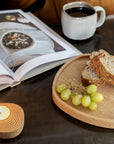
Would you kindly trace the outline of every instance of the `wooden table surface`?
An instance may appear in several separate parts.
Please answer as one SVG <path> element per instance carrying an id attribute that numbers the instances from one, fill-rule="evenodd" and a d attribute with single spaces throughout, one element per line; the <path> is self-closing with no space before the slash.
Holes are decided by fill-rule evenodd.
<path id="1" fill-rule="evenodd" d="M 89 144 L 87 143 L 94 144 L 114 144 L 114 130 L 112 129 L 108 129 L 102 128 L 87 124 L 71 117 L 58 108 L 54 103 L 52 99 L 52 83 L 56 73 L 59 69 L 62 66 L 60 66 L 53 69 L 35 77 L 28 80 L 15 87 L 10 89 L 4 90 L 0 93 L 0 101 L 1 103 L 5 102 L 9 102 L 18 104 L 19 105 L 24 109 L 25 115 L 25 125 L 23 130 L 21 134 L 17 137 L 13 139 L 7 140 L 0 140 L 0 144 L 8 144 L 6 143 L 13 144 Z M 102 48 L 113 54 L 114 54 L 114 50 L 113 46 L 114 42 L 114 19 L 112 20 L 107 20 L 103 26 L 97 30 L 93 38 L 89 39 L 85 41 L 74 41 L 70 40 L 63 36 L 60 26 L 52 27 L 55 30 L 67 40 L 75 46 L 81 51 L 84 53 L 89 53 L 95 50 Z"/>

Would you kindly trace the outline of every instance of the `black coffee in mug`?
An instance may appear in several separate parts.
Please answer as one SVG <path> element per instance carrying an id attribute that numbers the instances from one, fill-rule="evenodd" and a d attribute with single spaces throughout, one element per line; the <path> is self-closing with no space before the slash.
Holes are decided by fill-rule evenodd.
<path id="1" fill-rule="evenodd" d="M 105 19 L 105 11 L 102 7 L 98 6 L 93 6 L 86 2 L 78 1 L 74 1 L 76 2 L 71 2 L 64 5 L 63 6 L 61 16 L 61 22 L 63 34 L 70 39 L 75 40 L 84 40 L 89 38 L 93 36 L 97 28 L 101 26 L 104 23 Z M 100 12 L 100 15 L 98 16 L 97 12 Z"/>
<path id="2" fill-rule="evenodd" d="M 95 13 L 94 9 L 92 9 L 85 7 L 72 7 L 74 8 L 70 8 L 65 10 L 67 14 L 68 14 L 73 17 L 83 17 L 91 15 Z"/>

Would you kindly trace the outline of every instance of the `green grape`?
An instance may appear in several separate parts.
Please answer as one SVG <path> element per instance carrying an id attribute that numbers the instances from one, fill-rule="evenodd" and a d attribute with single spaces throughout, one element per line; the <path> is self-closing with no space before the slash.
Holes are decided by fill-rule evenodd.
<path id="1" fill-rule="evenodd" d="M 72 97 L 72 101 L 73 105 L 77 105 L 81 104 L 82 95 L 80 94 L 78 94 Z"/>
<path id="2" fill-rule="evenodd" d="M 72 92 L 70 96 L 71 98 L 71 99 L 79 93 L 75 92 Z"/>
<path id="3" fill-rule="evenodd" d="M 86 87 L 86 89 L 88 94 L 91 94 L 96 92 L 97 90 L 97 86 L 93 84 L 92 84 Z"/>
<path id="4" fill-rule="evenodd" d="M 60 93 L 64 90 L 66 89 L 66 85 L 63 83 L 59 84 L 58 84 L 56 88 L 56 90 L 59 94 Z"/>
<path id="5" fill-rule="evenodd" d="M 97 103 L 98 103 L 102 101 L 103 101 L 103 95 L 100 93 L 93 93 L 91 96 L 91 100 Z"/>
<path id="6" fill-rule="evenodd" d="M 91 102 L 90 106 L 89 104 L 89 109 L 93 111 L 97 109 L 97 103 L 93 102 Z"/>
<path id="7" fill-rule="evenodd" d="M 62 100 L 66 101 L 67 100 L 70 98 L 71 90 L 70 89 L 66 89 L 62 91 L 60 96 Z"/>
<path id="8" fill-rule="evenodd" d="M 90 105 L 91 101 L 91 99 L 89 95 L 84 95 L 82 98 L 82 103 L 81 101 L 82 105 L 82 106 L 87 107 Z"/>

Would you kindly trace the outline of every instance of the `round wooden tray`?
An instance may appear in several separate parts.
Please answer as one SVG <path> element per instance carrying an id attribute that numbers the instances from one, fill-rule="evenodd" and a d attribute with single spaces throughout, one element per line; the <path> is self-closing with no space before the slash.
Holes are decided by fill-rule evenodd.
<path id="1" fill-rule="evenodd" d="M 57 73 L 54 79 L 52 87 L 52 98 L 56 105 L 62 110 L 66 113 L 75 118 L 87 123 L 97 126 L 107 128 L 114 128 L 114 86 L 108 85 L 108 84 L 101 86 L 98 87 L 98 92 L 102 93 L 104 95 L 104 99 L 103 102 L 99 103 L 98 102 L 98 106 L 97 110 L 93 111 L 92 111 L 87 108 L 82 107 L 81 105 L 77 106 L 74 106 L 71 101 L 71 99 L 66 102 L 63 101 L 57 93 L 56 90 L 56 86 L 60 83 L 64 82 L 65 84 L 65 79 L 72 82 L 75 85 L 80 85 L 81 83 L 81 74 L 82 70 L 89 58 L 89 56 L 88 54 L 84 54 L 84 55 L 77 56 L 69 61 L 61 67 L 59 71 Z"/>

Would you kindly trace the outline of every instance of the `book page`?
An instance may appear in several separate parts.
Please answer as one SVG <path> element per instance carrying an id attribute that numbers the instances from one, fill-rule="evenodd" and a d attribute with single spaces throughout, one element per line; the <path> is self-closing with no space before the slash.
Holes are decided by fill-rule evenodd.
<path id="1" fill-rule="evenodd" d="M 0 75 L 0 85 L 8 84 L 12 85 L 14 81 L 8 74 L 7 77 L 4 75 Z"/>
<path id="2" fill-rule="evenodd" d="M 38 56 L 40 56 L 49 53 L 53 53 L 54 51 L 54 43 L 43 33 L 39 30 L 36 30 L 36 28 L 29 26 L 22 25 L 18 24 L 15 25 L 15 23 L 3 22 L 4 23 L 0 23 L 0 35 L 2 38 L 0 53 L 0 59 L 2 59 L 6 65 L 10 68 L 11 68 L 11 70 L 15 72 L 16 69 L 21 65 L 27 61 Z M 25 44 L 26 46 L 26 43 L 29 44 L 30 36 L 32 36 L 32 40 L 30 48 L 29 46 L 25 48 L 25 45 L 24 48 L 21 48 L 21 46 Z M 14 37 L 10 40 L 8 41 L 8 37 Z M 20 40 L 22 35 L 26 39 L 22 38 L 22 41 Z M 9 45 L 10 48 L 7 48 L 6 45 Z M 17 44 L 19 46 L 14 46 Z M 15 40 L 16 42 L 16 43 L 14 42 Z M 18 37 L 20 38 L 15 38 Z M 28 43 L 27 41 L 28 38 Z M 13 30 L 12 28 L 13 26 Z M 10 39 L 12 38 L 9 38 Z"/>
<path id="3" fill-rule="evenodd" d="M 7 84 L 12 84 L 14 81 L 14 73 L 3 63 L 0 59 L 0 85 Z"/>
<path id="4" fill-rule="evenodd" d="M 77 51 L 69 47 L 74 47 L 70 45 L 70 46 L 61 39 L 54 34 L 48 27 L 39 20 L 40 21 L 35 21 L 35 19 L 34 19 L 20 10 L 10 10 L 8 11 L 1 11 L 0 14 L 1 19 L 0 20 L 0 38 L 1 36 L 0 45 L 0 58 L 4 63 L 12 72 L 16 73 L 15 75 L 15 79 L 16 81 L 23 77 L 29 71 L 37 66 L 50 62 L 67 58 L 75 56 L 81 54 L 81 52 L 77 50 Z"/>
<path id="5" fill-rule="evenodd" d="M 50 54 L 50 57 L 47 55 L 35 58 L 25 63 L 20 67 L 18 68 L 15 74 L 15 80 L 18 81 L 28 72 L 35 68 L 36 67 L 37 67 L 46 63 L 48 63 L 53 61 L 62 60 L 60 59 L 65 59 L 67 54 L 68 53 L 64 52 L 64 56 L 62 52 L 58 53 L 56 54 L 58 55 Z"/>
<path id="6" fill-rule="evenodd" d="M 0 77 L 2 75 L 6 75 L 11 76 L 9 72 L 5 69 L 0 60 Z"/>

